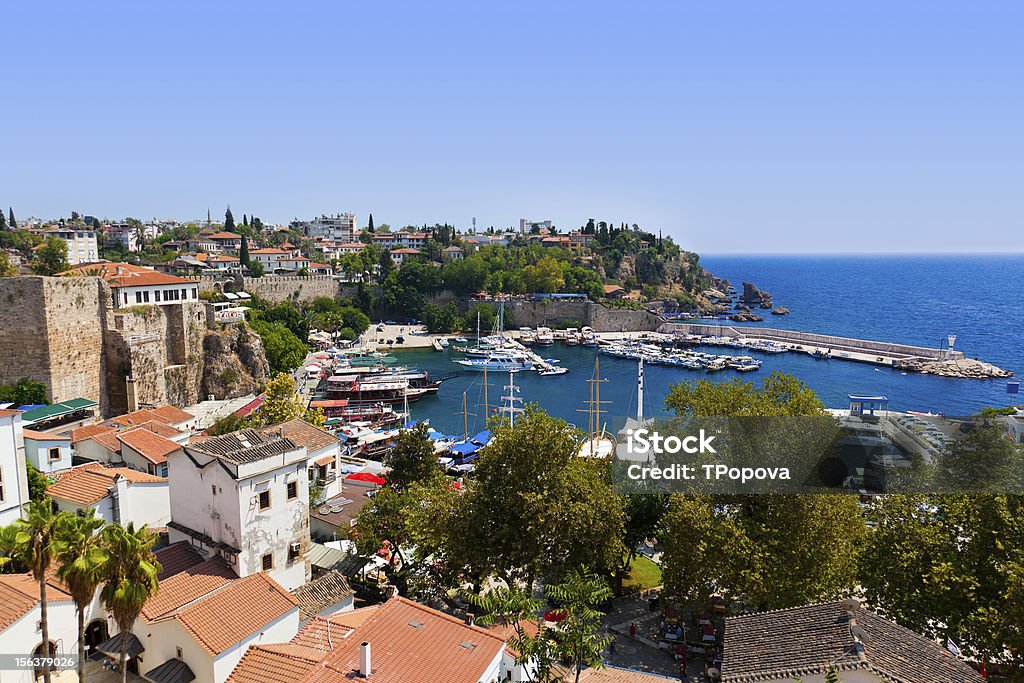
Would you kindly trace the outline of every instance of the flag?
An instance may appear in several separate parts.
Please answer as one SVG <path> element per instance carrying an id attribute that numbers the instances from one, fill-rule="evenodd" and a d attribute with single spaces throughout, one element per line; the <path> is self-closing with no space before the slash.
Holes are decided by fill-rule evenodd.
<path id="1" fill-rule="evenodd" d="M 947 638 L 947 649 L 953 654 L 958 657 L 962 657 L 962 653 L 960 649 L 951 639 L 952 638 Z"/>
<path id="2" fill-rule="evenodd" d="M 982 677 L 987 680 L 987 668 L 986 664 L 987 658 L 983 658 L 980 672 Z"/>

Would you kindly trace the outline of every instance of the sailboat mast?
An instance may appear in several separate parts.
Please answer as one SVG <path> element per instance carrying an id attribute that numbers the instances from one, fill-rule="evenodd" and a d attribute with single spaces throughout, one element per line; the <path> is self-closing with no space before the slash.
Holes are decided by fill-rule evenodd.
<path id="1" fill-rule="evenodd" d="M 510 397 L 515 397 L 514 371 L 510 370 L 510 383 L 509 387 Z M 510 402 L 513 408 L 510 412 L 510 428 L 514 428 L 515 403 L 513 398 Z"/>
<path id="2" fill-rule="evenodd" d="M 644 401 L 644 362 L 642 357 L 639 358 L 638 375 L 638 385 L 637 408 L 637 419 L 641 424 L 643 421 Z"/>
<path id="3" fill-rule="evenodd" d="M 486 429 L 489 412 L 488 390 L 487 373 L 487 368 L 484 364 L 483 371 L 483 378 L 484 400 L 484 407 L 485 411 L 484 415 L 485 419 L 484 428 Z"/>
<path id="4" fill-rule="evenodd" d="M 463 393 L 463 411 L 464 434 L 464 438 L 468 438 L 468 426 L 467 403 L 467 396 L 465 390 Z"/>

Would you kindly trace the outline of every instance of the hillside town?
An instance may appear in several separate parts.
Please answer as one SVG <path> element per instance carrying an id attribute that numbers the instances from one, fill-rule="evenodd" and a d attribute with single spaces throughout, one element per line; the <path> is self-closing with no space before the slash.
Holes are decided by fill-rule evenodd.
<path id="1" fill-rule="evenodd" d="M 759 308 L 779 313 L 768 294 L 747 282 L 742 295 L 670 240 L 637 227 L 590 220 L 570 231 L 526 218 L 510 229 L 462 230 L 446 225 L 395 230 L 342 213 L 271 227 L 246 213 L 237 224 L 229 208 L 223 222 L 111 221 L 77 215 L 56 221 L 4 219 L 0 323 L 0 594 L 0 651 L 37 656 L 34 667 L 0 671 L 0 680 L 282 683 L 289 681 L 569 681 L 651 683 L 664 680 L 973 682 L 1017 671 L 1020 595 L 986 589 L 973 623 L 950 620 L 964 604 L 930 581 L 928 572 L 993 572 L 1008 592 L 1015 574 L 981 548 L 963 548 L 966 526 L 948 526 L 919 554 L 906 506 L 927 505 L 869 491 L 809 495 L 730 497 L 622 493 L 613 488 L 605 448 L 596 365 L 586 432 L 516 399 L 514 373 L 561 374 L 556 360 L 541 357 L 553 340 L 640 363 L 638 421 L 643 421 L 643 363 L 745 372 L 760 367 L 760 359 L 673 350 L 672 343 L 743 346 L 742 354 L 795 351 L 795 342 L 656 334 L 688 316 L 747 316 Z M 480 433 L 443 434 L 415 416 L 409 404 L 438 392 L 446 378 L 394 363 L 403 336 L 437 352 L 459 349 L 462 371 L 509 373 L 508 396 L 495 395 Z M 775 372 L 760 384 L 683 382 L 657 398 L 679 414 L 720 414 L 720 390 L 733 391 L 727 414 L 828 416 L 820 400 L 794 377 Z M 965 438 L 901 419 L 897 424 L 912 454 L 938 461 Z M 936 523 L 1018 505 L 1014 497 L 927 502 Z M 1006 414 L 966 436 L 1018 453 L 1024 417 Z M 858 406 L 846 416 L 870 426 L 885 397 L 850 397 Z M 1013 530 L 997 525 L 1009 562 L 1017 548 Z M 474 347 L 455 346 L 475 328 Z M 505 333 L 506 316 L 526 325 Z M 624 331 L 650 336 L 613 338 Z"/>

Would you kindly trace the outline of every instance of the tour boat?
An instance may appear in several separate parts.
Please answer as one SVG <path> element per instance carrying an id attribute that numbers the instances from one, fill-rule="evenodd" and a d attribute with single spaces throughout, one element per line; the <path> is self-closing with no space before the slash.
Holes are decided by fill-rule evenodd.
<path id="1" fill-rule="evenodd" d="M 501 351 L 494 351 L 484 358 L 469 358 L 452 361 L 466 368 L 474 371 L 493 370 L 505 371 L 510 370 L 530 370 L 533 366 L 533 360 L 524 353 L 516 353 Z"/>
<path id="2" fill-rule="evenodd" d="M 544 327 L 540 327 L 537 329 L 536 340 L 536 346 L 546 347 L 554 345 L 554 336 L 551 329 Z"/>
<path id="3" fill-rule="evenodd" d="M 381 377 L 354 378 L 343 376 L 335 376 L 328 379 L 327 394 L 331 399 L 345 399 L 352 405 L 372 404 L 381 403 L 396 404 L 415 401 L 428 393 L 428 389 L 412 387 L 408 378 L 399 377 L 395 378 Z"/>

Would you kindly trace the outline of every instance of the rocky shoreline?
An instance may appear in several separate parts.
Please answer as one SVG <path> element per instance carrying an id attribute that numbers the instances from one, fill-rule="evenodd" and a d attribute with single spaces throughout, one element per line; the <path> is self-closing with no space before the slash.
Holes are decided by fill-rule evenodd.
<path id="1" fill-rule="evenodd" d="M 1015 373 L 976 359 L 961 358 L 952 360 L 940 361 L 921 359 L 914 359 L 900 360 L 893 363 L 893 368 L 904 371 L 953 378 L 982 379 L 1011 378 Z"/>

